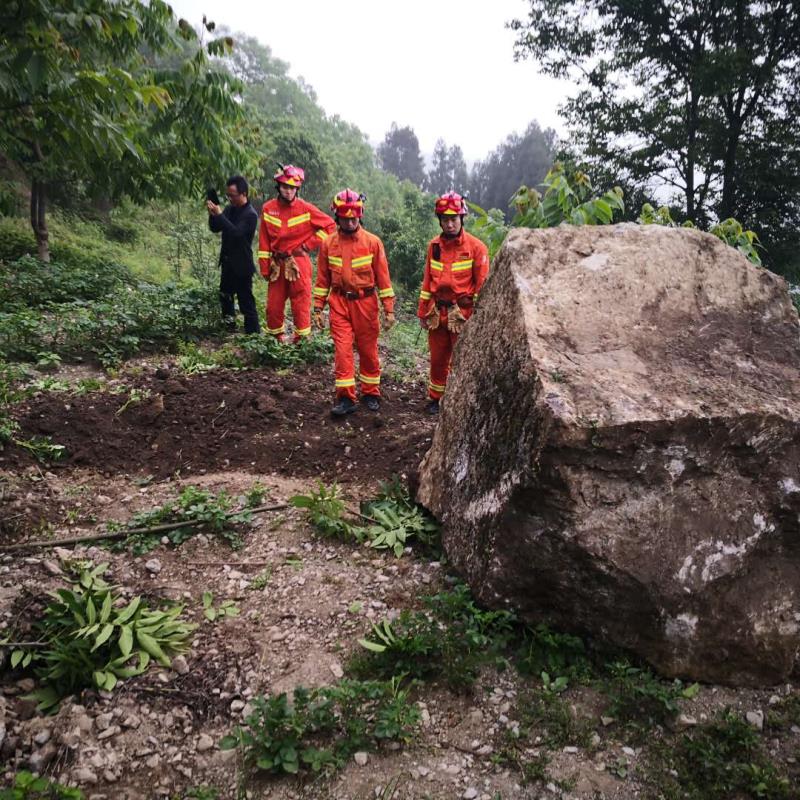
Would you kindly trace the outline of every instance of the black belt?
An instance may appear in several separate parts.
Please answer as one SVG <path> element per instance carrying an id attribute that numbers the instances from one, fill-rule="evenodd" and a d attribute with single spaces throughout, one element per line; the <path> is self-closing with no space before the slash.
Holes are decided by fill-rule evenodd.
<path id="1" fill-rule="evenodd" d="M 339 287 L 333 287 L 333 291 L 349 300 L 355 300 L 370 296 L 375 293 L 375 286 L 369 287 L 360 290 L 352 291 L 347 291 Z"/>

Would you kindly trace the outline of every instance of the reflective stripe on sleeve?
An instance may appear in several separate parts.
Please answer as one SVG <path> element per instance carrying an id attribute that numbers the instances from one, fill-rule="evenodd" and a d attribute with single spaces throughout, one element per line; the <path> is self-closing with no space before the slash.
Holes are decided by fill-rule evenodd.
<path id="1" fill-rule="evenodd" d="M 387 288 L 378 290 L 378 294 L 379 298 L 383 298 L 394 297 L 395 295 L 392 287 Z"/>
<path id="2" fill-rule="evenodd" d="M 331 290 L 329 288 L 317 287 L 315 286 L 313 290 L 314 296 L 318 297 L 327 298 L 329 295 Z"/>
<path id="3" fill-rule="evenodd" d="M 323 241 L 324 241 L 328 238 L 329 234 L 323 230 L 321 229 L 320 229 L 315 232 L 315 235 Z"/>
<path id="4" fill-rule="evenodd" d="M 307 212 L 298 216 L 287 219 L 287 226 L 292 227 L 296 226 L 305 222 L 309 222 L 311 218 L 310 212 Z"/>
<path id="5" fill-rule="evenodd" d="M 256 252 L 259 259 L 264 258 L 269 258 L 273 257 L 271 251 L 260 250 Z"/>
<path id="6" fill-rule="evenodd" d="M 420 299 L 423 300 L 428 300 L 432 298 L 432 296 L 431 292 L 425 290 L 421 290 L 420 293 Z"/>
<path id="7" fill-rule="evenodd" d="M 277 227 L 282 227 L 282 222 L 280 218 L 275 217 L 271 215 L 265 211 L 263 214 L 263 219 L 267 222 Z"/>
<path id="8" fill-rule="evenodd" d="M 430 268 L 433 270 L 438 271 L 442 271 L 443 269 L 443 263 L 439 261 L 433 260 L 431 260 L 430 264 Z"/>

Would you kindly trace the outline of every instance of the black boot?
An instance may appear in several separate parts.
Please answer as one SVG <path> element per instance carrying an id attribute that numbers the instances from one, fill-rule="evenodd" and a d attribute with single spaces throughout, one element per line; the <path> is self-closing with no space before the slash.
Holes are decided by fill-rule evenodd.
<path id="1" fill-rule="evenodd" d="M 440 402 L 439 399 L 431 399 L 425 408 L 426 412 L 431 415 L 438 415 L 440 406 Z"/>
<path id="2" fill-rule="evenodd" d="M 344 396 L 338 399 L 338 400 L 331 410 L 331 414 L 338 417 L 345 416 L 356 411 L 357 409 L 355 402 L 348 397 Z"/>
<path id="3" fill-rule="evenodd" d="M 380 397 L 373 395 L 363 395 L 361 398 L 361 402 L 366 406 L 369 411 L 375 412 L 379 411 L 380 407 Z"/>

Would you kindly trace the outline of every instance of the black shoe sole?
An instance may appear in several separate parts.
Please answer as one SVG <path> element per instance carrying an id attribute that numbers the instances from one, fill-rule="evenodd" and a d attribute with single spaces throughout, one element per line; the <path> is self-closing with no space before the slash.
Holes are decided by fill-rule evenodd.
<path id="1" fill-rule="evenodd" d="M 341 410 L 331 409 L 331 415 L 335 417 L 343 417 L 353 413 L 357 411 L 357 406 L 355 405 L 345 410 Z"/>

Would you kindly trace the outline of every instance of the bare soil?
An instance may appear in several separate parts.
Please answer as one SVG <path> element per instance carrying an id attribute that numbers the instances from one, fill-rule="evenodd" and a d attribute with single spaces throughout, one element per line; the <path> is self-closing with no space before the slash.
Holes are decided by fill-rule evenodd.
<path id="1" fill-rule="evenodd" d="M 539 683 L 509 670 L 486 669 L 471 694 L 455 695 L 435 684 L 414 693 L 423 717 L 415 742 L 401 749 L 384 748 L 330 778 L 244 778 L 235 752 L 220 751 L 217 742 L 247 715 L 251 697 L 336 682 L 373 622 L 419 604 L 419 597 L 448 585 L 447 566 L 408 553 L 399 559 L 367 548 L 318 538 L 299 509 L 290 508 L 255 517 L 238 552 L 202 533 L 175 548 L 164 544 L 143 557 L 87 545 L 0 555 L 0 621 L 5 625 L 30 622 L 48 592 L 64 584 L 65 562 L 74 557 L 110 564 L 109 579 L 127 593 L 181 601 L 198 628 L 189 654 L 171 670 L 155 667 L 110 693 L 87 691 L 64 702 L 56 716 L 40 716 L 26 696 L 34 682 L 7 667 L 0 675 L 0 759 L 7 780 L 26 767 L 81 788 L 89 799 L 184 798 L 193 787 L 215 787 L 219 798 L 481 798 L 643 798 L 645 752 L 614 725 L 601 722 L 607 700 L 590 688 L 571 688 L 564 696 L 576 717 L 587 720 L 595 734 L 591 746 L 568 745 L 549 754 L 548 779 L 525 785 L 519 772 L 497 757 L 518 723 L 519 696 Z M 69 449 L 66 460 L 45 470 L 19 448 L 0 453 L 0 545 L 45 537 L 57 539 L 96 532 L 103 521 L 128 519 L 138 511 L 164 504 L 189 484 L 238 496 L 260 481 L 277 504 L 322 482 L 343 484 L 351 507 L 373 494 L 379 479 L 412 474 L 429 444 L 435 421 L 424 415 L 424 386 L 388 382 L 380 415 L 363 410 L 343 421 L 332 421 L 329 367 L 285 375 L 266 370 L 183 376 L 171 365 L 145 365 L 125 381 L 147 397 L 120 410 L 131 394 L 71 396 L 44 392 L 19 409 L 23 435 L 46 434 Z M 685 713 L 702 722 L 727 705 L 742 711 L 769 710 L 770 703 L 792 691 L 792 686 L 752 692 L 704 686 L 697 701 L 686 701 Z M 797 777 L 800 729 L 766 743 L 777 764 Z M 242 615 L 213 623 L 202 617 L 201 594 L 214 593 L 215 603 L 234 599 Z M 534 734 L 524 757 L 534 759 L 543 751 Z"/>

